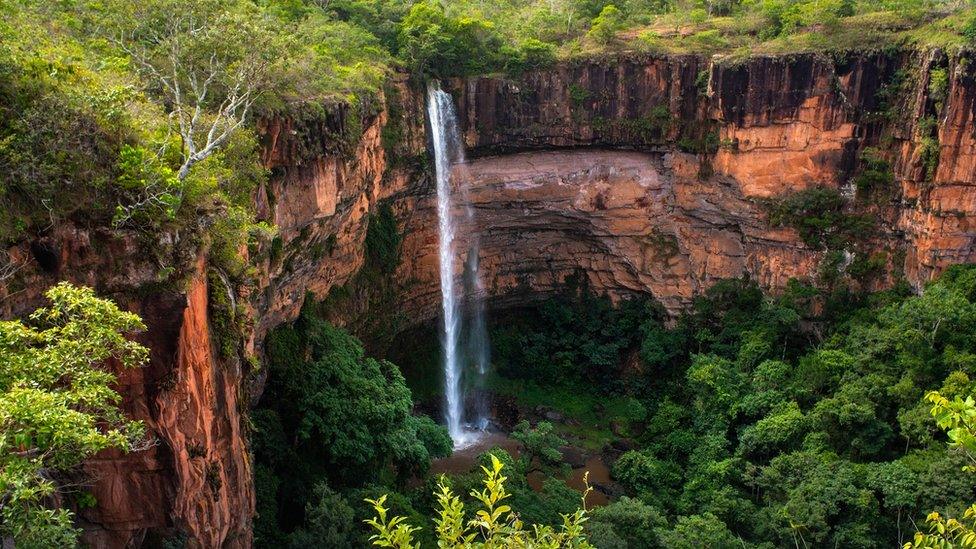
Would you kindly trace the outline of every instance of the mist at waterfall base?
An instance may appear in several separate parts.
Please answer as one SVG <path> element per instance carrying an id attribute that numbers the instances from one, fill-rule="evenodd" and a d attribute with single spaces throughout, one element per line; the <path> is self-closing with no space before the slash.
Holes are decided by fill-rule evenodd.
<path id="1" fill-rule="evenodd" d="M 445 421 L 456 450 L 469 446 L 478 440 L 488 424 L 488 410 L 481 391 L 475 390 L 481 386 L 489 364 L 489 345 L 486 326 L 482 283 L 479 276 L 479 242 L 473 212 L 468 206 L 459 212 L 455 208 L 455 196 L 465 197 L 464 177 L 458 177 L 464 166 L 464 149 L 451 94 L 441 90 L 438 84 L 432 82 L 428 87 L 428 111 L 434 155 L 437 193 L 439 274 L 442 299 L 441 343 L 443 350 Z M 454 278 L 459 266 L 462 274 L 460 286 Z M 467 246 L 465 250 L 458 250 L 459 245 Z"/>

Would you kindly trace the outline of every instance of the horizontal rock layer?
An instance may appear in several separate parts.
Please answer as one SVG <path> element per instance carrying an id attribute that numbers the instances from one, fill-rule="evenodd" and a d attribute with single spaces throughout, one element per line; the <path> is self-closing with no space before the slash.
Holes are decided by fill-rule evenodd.
<path id="1" fill-rule="evenodd" d="M 744 199 L 741 188 L 725 175 L 699 180 L 699 159 L 684 153 L 645 153 L 587 149 L 531 152 L 476 159 L 458 171 L 467 192 L 457 208 L 473 208 L 475 221 L 472 233 L 480 235 L 481 271 L 489 298 L 498 306 L 512 305 L 559 288 L 567 276 L 583 269 L 595 289 L 616 295 L 650 293 L 666 304 L 685 303 L 715 280 L 749 272 L 766 287 L 781 287 L 791 277 L 802 277 L 815 270 L 819 254 L 797 246 L 791 231 L 769 228 L 757 203 Z M 436 228 L 428 223 L 437 210 L 432 196 L 413 199 L 405 225 L 404 260 L 399 277 L 414 282 L 405 288 L 403 305 L 414 317 L 433 318 L 439 311 Z M 458 250 L 469 250 L 469 243 L 461 241 Z M 459 260 L 456 271 L 460 277 L 462 265 Z"/>

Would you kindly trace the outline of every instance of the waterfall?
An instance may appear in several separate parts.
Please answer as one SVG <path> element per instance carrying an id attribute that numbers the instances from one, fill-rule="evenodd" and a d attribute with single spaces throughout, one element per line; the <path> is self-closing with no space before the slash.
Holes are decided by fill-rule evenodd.
<path id="1" fill-rule="evenodd" d="M 455 181 L 455 174 L 463 168 L 464 152 L 451 96 L 433 83 L 428 86 L 428 111 L 435 161 L 439 239 L 438 245 L 439 269 L 443 319 L 441 339 L 443 350 L 445 417 L 449 432 L 456 449 L 473 443 L 487 424 L 487 407 L 480 395 L 475 395 L 473 415 L 470 421 L 466 421 L 466 388 L 477 386 L 487 370 L 489 357 L 482 288 L 479 273 L 479 241 L 471 208 L 466 206 L 463 216 L 458 216 L 454 208 L 454 192 L 464 195 L 464 186 Z M 467 244 L 467 257 L 462 266 L 462 286 L 457 286 L 454 273 L 460 257 L 456 248 L 460 244 Z"/>

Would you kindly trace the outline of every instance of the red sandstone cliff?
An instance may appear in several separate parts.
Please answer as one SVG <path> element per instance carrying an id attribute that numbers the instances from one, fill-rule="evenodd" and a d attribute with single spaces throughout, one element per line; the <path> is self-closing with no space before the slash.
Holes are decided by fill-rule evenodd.
<path id="1" fill-rule="evenodd" d="M 138 337 L 150 350 L 150 361 L 144 368 L 117 371 L 123 409 L 132 418 L 143 421 L 156 444 L 148 450 L 127 454 L 116 451 L 103 451 L 84 465 L 83 478 L 98 506 L 77 511 L 84 541 L 92 547 L 158 546 L 163 539 L 185 539 L 188 547 L 247 547 L 251 545 L 250 522 L 254 507 L 253 483 L 242 421 L 242 374 L 240 361 L 217 357 L 210 336 L 206 255 L 190 248 L 160 242 L 161 256 L 142 249 L 138 235 L 86 229 L 65 224 L 16 253 L 32 253 L 35 261 L 23 270 L 16 286 L 5 286 L 4 316 L 17 316 L 41 304 L 41 293 L 59 278 L 94 287 L 98 293 L 141 315 L 149 329 Z M 168 284 L 159 283 L 158 274 L 165 265 L 178 267 Z M 165 235 L 176 242 L 181 236 Z"/>
<path id="2" fill-rule="evenodd" d="M 934 62 L 950 63 L 937 53 L 899 56 L 871 55 L 837 59 L 812 55 L 755 58 L 732 64 L 713 64 L 692 56 L 571 65 L 529 74 L 517 80 L 482 78 L 452 82 L 470 154 L 468 198 L 478 217 L 490 298 L 519 300 L 548 290 L 575 269 L 585 269 L 595 289 L 611 292 L 649 292 L 674 312 L 717 279 L 748 275 L 773 292 L 784 287 L 790 278 L 813 279 L 826 253 L 805 245 L 793 229 L 769 227 L 762 201 L 816 186 L 831 187 L 851 195 L 860 152 L 867 147 L 879 147 L 893 165 L 896 185 L 885 203 L 851 205 L 876 220 L 877 234 L 867 235 L 861 253 L 887 252 L 887 273 L 902 271 L 917 288 L 951 263 L 976 261 L 973 95 L 976 87 L 969 64 L 951 61 L 948 98 L 940 110 L 928 97 L 927 74 Z M 403 279 L 415 281 L 404 292 L 405 307 L 428 318 L 437 313 L 435 211 L 430 194 L 409 193 L 400 203 L 406 230 Z M 918 120 L 928 115 L 938 120 L 938 167 L 933 176 L 925 176 Z M 899 69 L 905 74 L 897 105 L 882 113 L 881 92 L 892 84 Z M 887 275 L 867 283 L 873 288 L 891 281 Z"/>
<path id="3" fill-rule="evenodd" d="M 878 232 L 867 240 L 864 251 L 889 251 L 888 272 L 902 271 L 917 287 L 951 263 L 976 260 L 972 219 L 975 214 L 972 106 L 976 87 L 969 65 L 953 60 L 947 101 L 938 113 L 928 98 L 927 75 L 932 62 L 949 63 L 945 56 L 931 54 L 759 57 L 732 63 L 713 63 L 698 56 L 651 57 L 569 64 L 511 79 L 483 77 L 444 83 L 455 97 L 471 159 L 466 167 L 469 204 L 477 214 L 491 298 L 520 299 L 552 289 L 564 276 L 582 267 L 599 291 L 649 292 L 674 311 L 717 279 L 747 274 L 774 292 L 792 278 L 812 278 L 825 253 L 803 244 L 793 229 L 769 227 L 762 201 L 818 185 L 849 191 L 863 148 L 879 147 L 893 164 L 897 186 L 890 201 L 861 208 L 877 219 Z M 415 322 L 431 318 L 437 313 L 436 225 L 432 182 L 420 165 L 397 160 L 425 155 L 424 96 L 418 88 L 399 83 L 397 97 L 404 136 L 391 159 L 380 138 L 386 115 L 370 118 L 354 152 L 342 154 L 314 144 L 314 138 L 282 120 L 267 126 L 268 164 L 276 170 L 271 217 L 282 227 L 286 252 L 280 266 L 271 265 L 261 328 L 294 317 L 307 289 L 320 298 L 360 268 L 366 212 L 380 200 L 391 200 L 404 228 L 403 262 L 396 278 L 401 282 L 401 305 Z M 933 177 L 925 176 L 917 120 L 926 116 L 938 117 L 939 162 Z M 898 70 L 910 75 L 892 113 L 879 117 L 881 91 L 890 86 Z M 302 250 L 328 243 L 324 256 L 310 260 Z"/>

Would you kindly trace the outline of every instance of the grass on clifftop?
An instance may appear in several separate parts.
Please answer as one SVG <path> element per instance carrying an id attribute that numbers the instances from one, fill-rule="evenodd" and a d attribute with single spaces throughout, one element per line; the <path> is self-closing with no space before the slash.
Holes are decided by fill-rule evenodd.
<path id="1" fill-rule="evenodd" d="M 976 36 L 976 13 L 968 3 L 915 0 L 880 1 L 832 0 L 735 0 L 719 2 L 707 0 L 584 0 L 544 1 L 461 0 L 442 7 L 437 3 L 416 3 L 399 26 L 397 56 L 411 70 L 431 76 L 461 75 L 492 72 L 515 73 L 559 61 L 632 53 L 730 55 L 738 58 L 756 54 L 782 54 L 825 51 L 870 50 L 904 47 L 951 47 L 971 44 Z M 476 50 L 490 53 L 473 59 L 466 53 Z"/>
<path id="2" fill-rule="evenodd" d="M 906 11 L 872 11 L 836 18 L 828 24 L 815 24 L 782 29 L 777 33 L 767 17 L 760 12 L 744 12 L 734 16 L 718 16 L 690 22 L 687 16 L 672 13 L 659 15 L 651 24 L 621 31 L 611 43 L 584 45 L 577 54 L 583 56 L 612 51 L 669 54 L 717 54 L 730 59 L 742 59 L 755 55 L 781 55 L 806 52 L 867 51 L 904 47 L 927 48 L 931 47 L 950 48 L 966 46 L 972 43 L 964 34 L 976 19 L 976 10 L 969 8 L 950 11 L 944 8 Z"/>

